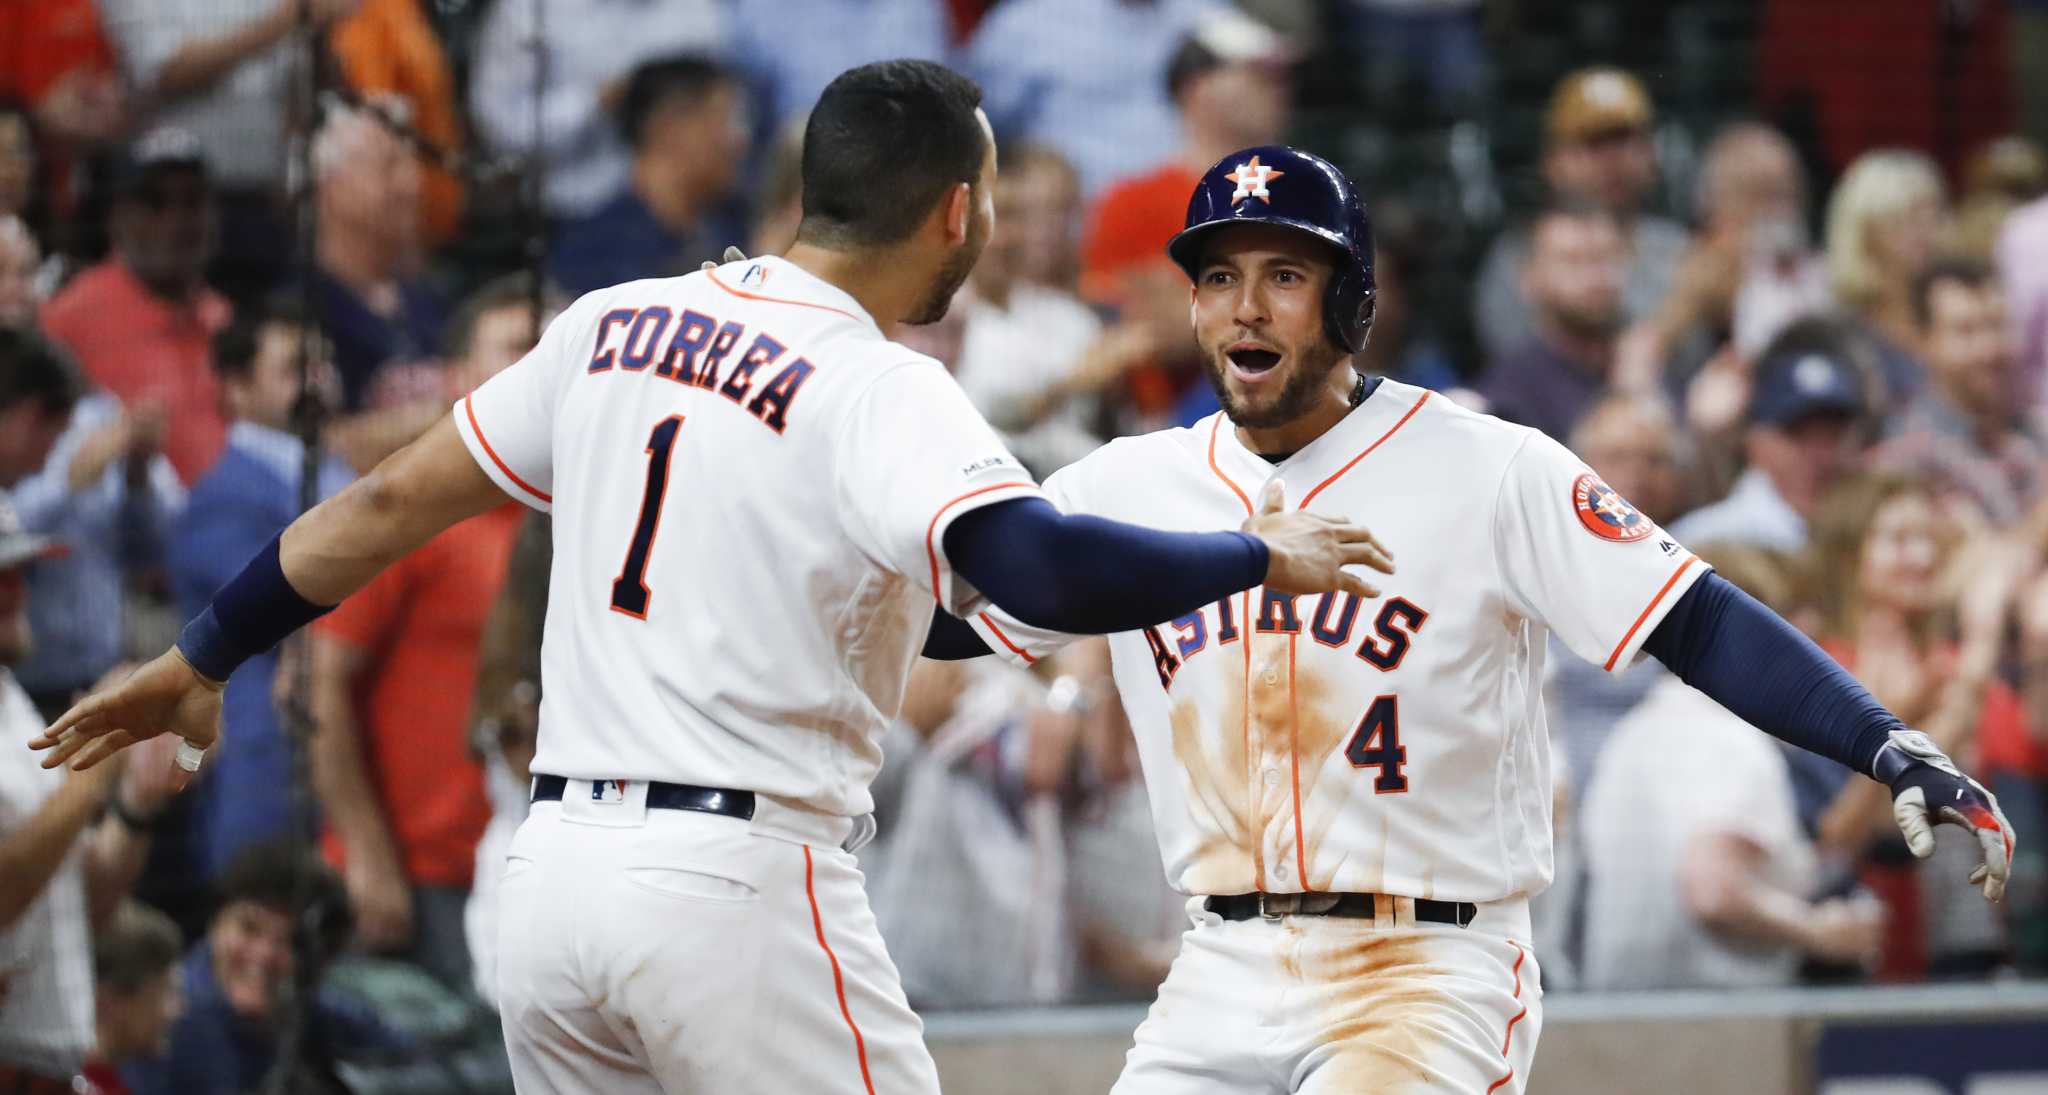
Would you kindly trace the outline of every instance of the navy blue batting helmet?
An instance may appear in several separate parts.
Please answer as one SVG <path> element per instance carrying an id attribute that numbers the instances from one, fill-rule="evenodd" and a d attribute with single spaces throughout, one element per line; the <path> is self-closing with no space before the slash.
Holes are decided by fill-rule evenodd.
<path id="1" fill-rule="evenodd" d="M 1270 145 L 1243 149 L 1224 158 L 1204 173 L 1189 202 L 1184 227 L 1167 245 L 1169 255 L 1195 280 L 1204 237 L 1214 230 L 1238 223 L 1276 224 L 1304 231 L 1336 249 L 1336 268 L 1324 301 L 1325 326 L 1332 340 L 1352 353 L 1362 348 L 1371 322 L 1374 290 L 1372 237 L 1369 219 L 1353 185 L 1338 168 L 1316 155 L 1286 146 Z"/>

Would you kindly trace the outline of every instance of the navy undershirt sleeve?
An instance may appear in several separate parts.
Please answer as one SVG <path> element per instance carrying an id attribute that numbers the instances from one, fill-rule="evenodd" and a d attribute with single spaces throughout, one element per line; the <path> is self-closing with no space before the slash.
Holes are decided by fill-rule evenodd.
<path id="1" fill-rule="evenodd" d="M 1730 582 L 1711 572 L 1696 582 L 1675 604 L 1642 646 L 1679 677 L 1752 725 L 1787 742 L 1869 775 L 1877 753 L 1902 723 L 1843 668 L 1803 634 Z"/>
<path id="2" fill-rule="evenodd" d="M 940 608 L 935 608 L 931 627 L 922 651 L 922 657 L 937 660 L 964 660 L 988 655 L 993 653 L 971 625 Z"/>
<path id="3" fill-rule="evenodd" d="M 942 538 L 951 567 L 996 605 L 1027 625 L 1076 634 L 1106 634 L 1148 627 L 1263 582 L 1270 558 L 1264 542 L 1243 532 L 1171 533 L 1086 515 L 1064 514 L 1042 498 L 1018 498 L 991 504 L 957 518 Z"/>

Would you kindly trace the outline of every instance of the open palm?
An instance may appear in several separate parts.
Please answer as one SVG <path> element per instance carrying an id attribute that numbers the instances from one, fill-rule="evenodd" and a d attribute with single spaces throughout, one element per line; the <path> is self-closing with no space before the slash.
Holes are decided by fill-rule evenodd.
<path id="1" fill-rule="evenodd" d="M 51 769 L 69 761 L 74 770 L 88 769 L 125 748 L 169 732 L 201 751 L 213 745 L 220 733 L 223 685 L 201 676 L 174 649 L 144 665 L 118 683 L 103 683 L 28 744 L 33 749 L 50 751 L 41 764 Z M 173 776 L 180 787 L 190 776 L 190 770 L 181 766 Z"/>

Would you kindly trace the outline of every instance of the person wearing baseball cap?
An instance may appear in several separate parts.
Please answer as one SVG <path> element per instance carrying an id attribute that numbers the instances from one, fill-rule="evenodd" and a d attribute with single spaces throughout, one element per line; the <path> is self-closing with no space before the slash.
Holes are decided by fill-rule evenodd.
<path id="1" fill-rule="evenodd" d="M 1544 116 L 1543 177 L 1553 199 L 1594 204 L 1606 210 L 1623 229 L 1632 254 L 1623 305 L 1630 320 L 1648 316 L 1671 288 L 1674 275 L 1690 243 L 1689 233 L 1677 222 L 1644 212 L 1657 184 L 1657 167 L 1651 137 L 1656 114 L 1647 89 L 1634 75 L 1617 68 L 1599 66 L 1574 71 L 1557 85 Z M 1518 276 L 1529 245 L 1525 231 L 1503 232 L 1487 256 L 1476 285 L 1475 313 L 1482 344 L 1491 358 L 1509 350 L 1525 338 L 1530 326 L 1529 304 L 1521 295 Z"/>
<path id="2" fill-rule="evenodd" d="M 1807 522 L 1830 488 L 1854 467 L 1860 453 L 1869 406 L 1864 373 L 1838 328 L 1827 320 L 1802 320 L 1788 327 L 1764 351 L 1754 373 L 1743 444 L 1748 467 L 1724 500 L 1697 510 L 1670 526 L 1672 534 L 1683 542 L 1744 544 L 1782 551 L 1801 551 L 1807 542 Z"/>

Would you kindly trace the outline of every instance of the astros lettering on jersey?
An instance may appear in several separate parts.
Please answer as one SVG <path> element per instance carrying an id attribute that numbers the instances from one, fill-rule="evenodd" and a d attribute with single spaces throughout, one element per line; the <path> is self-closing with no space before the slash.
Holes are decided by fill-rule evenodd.
<path id="1" fill-rule="evenodd" d="M 543 650 L 542 730 L 533 770 L 575 779 L 630 778 L 747 789 L 841 816 L 868 813 L 880 733 L 895 710 L 929 623 L 932 599 L 963 615 L 980 608 L 981 595 L 954 577 L 939 544 L 961 513 L 1039 490 L 937 361 L 892 343 L 849 295 L 780 258 L 765 258 L 679 278 L 636 281 L 588 294 L 555 320 L 533 352 L 464 399 L 454 414 L 462 437 L 487 473 L 511 495 L 554 515 L 555 547 Z"/>
<path id="2" fill-rule="evenodd" d="M 1191 895 L 1341 890 L 1483 904 L 1540 891 L 1551 879 L 1550 758 L 1541 694 L 1547 634 L 1612 673 L 1625 669 L 1660 618 L 1706 568 L 1561 446 L 1540 433 L 1472 412 L 1424 389 L 1387 380 L 1333 429 L 1276 466 L 1246 449 L 1222 413 L 1187 428 L 1118 440 L 1047 479 L 1046 494 L 1063 509 L 1173 529 L 1213 528 L 1243 518 L 1267 482 L 1278 477 L 1294 504 L 1367 525 L 1401 563 L 1375 602 L 1344 594 L 1301 599 L 1254 589 L 1156 627 L 1111 637 L 1114 673 L 1138 741 L 1169 881 Z M 971 620 L 995 652 L 1026 663 L 1069 641 L 989 609 Z"/>

